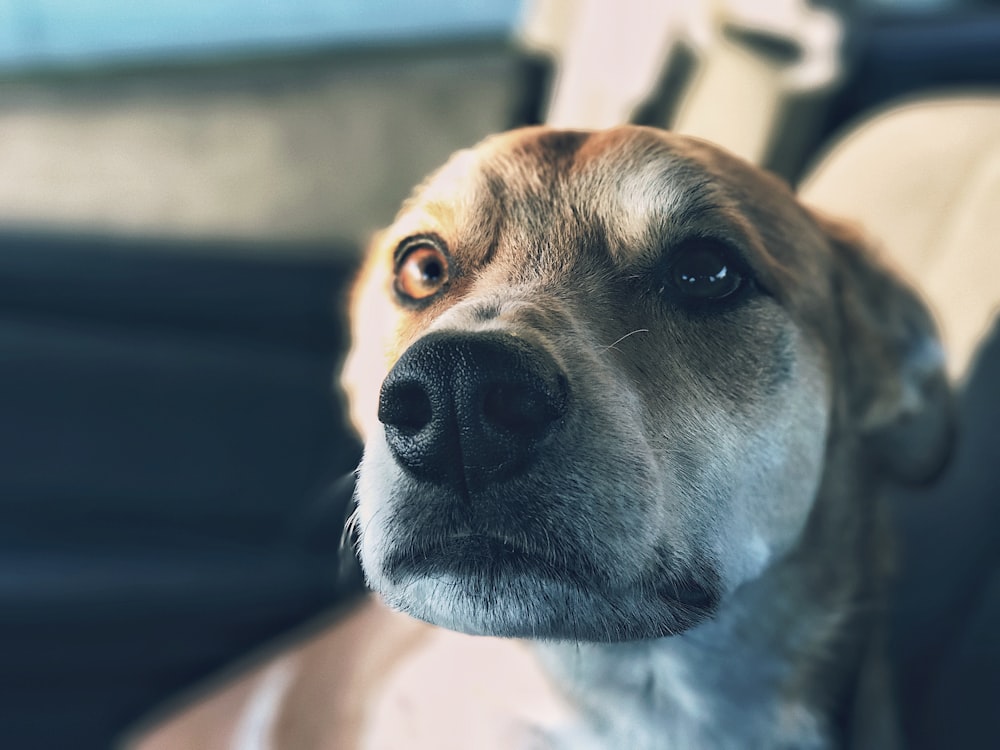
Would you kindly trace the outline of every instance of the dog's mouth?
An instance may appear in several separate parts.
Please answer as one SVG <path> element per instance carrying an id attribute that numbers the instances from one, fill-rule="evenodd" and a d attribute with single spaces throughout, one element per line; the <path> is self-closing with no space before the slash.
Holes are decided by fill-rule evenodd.
<path id="1" fill-rule="evenodd" d="M 473 582 L 478 590 L 493 589 L 513 580 L 534 580 L 543 587 L 548 583 L 589 591 L 605 591 L 612 595 L 634 589 L 653 594 L 667 606 L 684 614 L 686 619 L 701 619 L 711 614 L 718 605 L 718 594 L 714 586 L 702 582 L 693 574 L 664 576 L 664 580 L 635 582 L 623 589 L 615 580 L 588 560 L 565 550 L 545 552 L 527 549 L 511 541 L 480 533 L 461 533 L 424 546 L 415 546 L 397 551 L 386 560 L 385 571 L 389 579 L 397 583 L 416 578 L 440 578 L 446 576 L 459 583 L 463 581 Z"/>
<path id="2" fill-rule="evenodd" d="M 555 555 L 527 549 L 508 540 L 481 533 L 457 533 L 427 545 L 412 547 L 398 551 L 387 560 L 385 570 L 390 578 L 397 581 L 414 576 L 430 577 L 447 575 L 459 578 L 488 576 L 498 578 L 526 575 L 578 584 L 595 574 L 594 566 L 582 560 L 565 557 L 558 563 Z"/>

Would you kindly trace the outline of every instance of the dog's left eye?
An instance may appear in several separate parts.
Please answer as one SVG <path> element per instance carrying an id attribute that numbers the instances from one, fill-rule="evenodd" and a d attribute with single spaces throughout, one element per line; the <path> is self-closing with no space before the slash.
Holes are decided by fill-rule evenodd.
<path id="1" fill-rule="evenodd" d="M 728 297 L 743 287 L 745 277 L 735 253 L 724 243 L 707 239 L 698 239 L 685 242 L 672 253 L 673 258 L 668 268 L 666 281 L 672 291 L 693 302 L 716 300 Z"/>
<path id="2" fill-rule="evenodd" d="M 449 281 L 449 266 L 447 257 L 437 245 L 428 241 L 422 241 L 406 248 L 397 265 L 395 283 L 396 292 L 409 301 L 419 301 L 427 299 L 438 293 Z"/>

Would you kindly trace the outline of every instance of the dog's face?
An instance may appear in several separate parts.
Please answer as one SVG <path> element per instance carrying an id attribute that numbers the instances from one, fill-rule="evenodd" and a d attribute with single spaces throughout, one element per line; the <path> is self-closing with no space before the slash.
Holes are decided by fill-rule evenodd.
<path id="1" fill-rule="evenodd" d="M 475 634 L 583 640 L 616 640 L 674 634 L 709 616 L 725 597 L 794 546 L 813 507 L 843 383 L 857 374 L 840 364 L 845 312 L 843 250 L 778 181 L 704 143 L 648 129 L 622 128 L 602 133 L 558 132 L 537 128 L 501 135 L 456 156 L 413 195 L 390 228 L 378 235 L 354 292 L 353 346 L 344 375 L 354 420 L 366 439 L 357 492 L 361 558 L 369 583 L 390 605 L 438 625 Z M 878 387 L 846 407 L 854 419 L 882 429 L 900 411 L 904 389 L 878 380 Z M 876 371 L 902 369 L 893 363 L 865 363 Z M 882 280 L 864 261 L 864 274 Z"/>

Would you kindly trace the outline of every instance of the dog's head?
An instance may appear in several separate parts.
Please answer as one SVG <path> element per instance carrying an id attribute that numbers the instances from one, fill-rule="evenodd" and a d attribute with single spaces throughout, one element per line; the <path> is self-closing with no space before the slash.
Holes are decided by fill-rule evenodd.
<path id="1" fill-rule="evenodd" d="M 703 142 L 644 128 L 627 127 L 599 133 L 526 129 L 495 137 L 457 155 L 414 193 L 393 224 L 376 238 L 354 292 L 352 348 L 344 375 L 354 421 L 367 441 L 357 487 L 361 559 L 370 585 L 391 605 L 435 624 L 471 633 L 578 640 L 619 640 L 677 633 L 708 616 L 727 595 L 796 545 L 818 492 L 832 433 L 855 432 L 871 442 L 885 467 L 912 478 L 944 452 L 944 378 L 930 318 L 915 297 L 843 231 L 808 212 L 779 181 Z"/>

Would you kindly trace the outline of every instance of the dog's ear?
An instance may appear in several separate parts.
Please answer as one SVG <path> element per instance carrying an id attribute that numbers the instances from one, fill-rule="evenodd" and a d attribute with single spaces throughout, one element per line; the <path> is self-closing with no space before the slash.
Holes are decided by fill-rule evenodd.
<path id="1" fill-rule="evenodd" d="M 949 458 L 954 438 L 954 406 L 941 343 L 930 311 L 915 292 L 879 260 L 855 229 L 821 218 L 821 224 L 833 248 L 835 257 L 835 291 L 841 314 L 839 362 L 844 366 L 840 374 L 847 408 L 873 457 L 898 480 L 910 484 L 926 483 L 936 477 Z"/>

